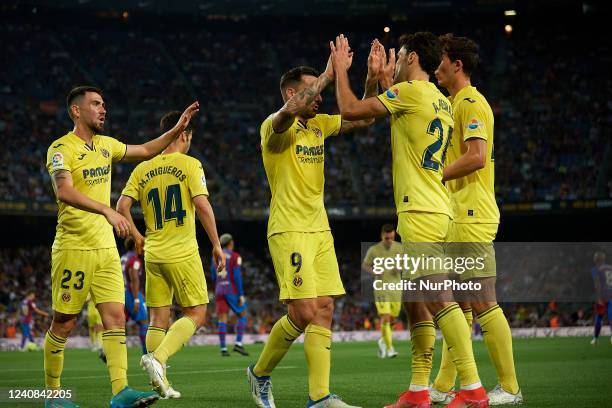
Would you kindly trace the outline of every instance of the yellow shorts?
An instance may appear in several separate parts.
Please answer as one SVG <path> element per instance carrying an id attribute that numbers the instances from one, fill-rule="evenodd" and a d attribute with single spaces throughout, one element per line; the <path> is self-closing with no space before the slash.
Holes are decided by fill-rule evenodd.
<path id="1" fill-rule="evenodd" d="M 376 308 L 379 315 L 388 314 L 395 317 L 399 316 L 401 309 L 402 302 L 375 302 Z"/>
<path id="2" fill-rule="evenodd" d="M 101 316 L 95 305 L 92 301 L 90 301 L 87 308 L 88 314 L 88 327 L 91 329 L 98 325 L 102 325 L 102 321 Z"/>
<path id="3" fill-rule="evenodd" d="M 455 258 L 455 271 L 461 280 L 466 280 L 470 279 L 492 277 L 496 276 L 496 264 L 495 251 L 493 243 L 498 229 L 498 224 L 462 223 L 458 223 L 452 222 L 449 234 L 449 245 L 447 251 L 449 255 Z M 458 262 L 459 258 L 476 260 L 468 265 L 466 261 L 462 261 L 463 266 Z"/>
<path id="4" fill-rule="evenodd" d="M 89 293 L 91 293 L 92 302 L 96 304 L 109 302 L 124 303 L 124 283 L 119 255 L 116 248 L 107 248 L 103 249 L 85 250 L 63 249 L 52 249 L 51 279 L 52 283 L 52 302 L 53 310 L 61 313 L 75 315 L 80 313 Z"/>
<path id="5" fill-rule="evenodd" d="M 406 254 L 411 258 L 420 259 L 419 264 L 404 271 L 403 278 L 413 280 L 426 276 L 444 273 L 448 273 L 444 267 L 445 247 L 449 232 L 450 218 L 446 214 L 412 211 L 398 213 L 397 231 L 400 236 L 405 249 Z"/>
<path id="6" fill-rule="evenodd" d="M 183 307 L 190 307 L 209 303 L 205 276 L 200 256 L 197 252 L 192 255 L 183 261 L 172 263 L 153 263 L 145 260 L 146 282 L 146 303 L 148 307 L 162 307 L 171 305 L 174 296 L 178 304 Z"/>
<path id="7" fill-rule="evenodd" d="M 287 232 L 275 234 L 268 238 L 269 247 L 275 270 L 276 275 L 280 290 L 279 300 L 314 298 L 325 296 L 338 296 L 346 293 L 341 280 L 331 231 L 322 232 Z"/>

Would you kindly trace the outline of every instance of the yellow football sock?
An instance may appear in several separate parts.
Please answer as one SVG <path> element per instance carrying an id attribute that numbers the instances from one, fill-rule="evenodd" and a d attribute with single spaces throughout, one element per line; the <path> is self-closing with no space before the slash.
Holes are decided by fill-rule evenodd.
<path id="1" fill-rule="evenodd" d="M 410 330 L 412 346 L 412 375 L 410 385 L 421 386 L 428 387 L 430 375 L 432 367 L 432 359 L 436 335 L 434 323 L 431 321 L 422 321 L 413 325 Z"/>
<path id="2" fill-rule="evenodd" d="M 94 327 L 89 327 L 89 335 L 91 344 L 94 348 L 96 345 L 96 340 L 97 338 L 96 333 L 93 328 Z"/>
<path id="3" fill-rule="evenodd" d="M 254 374 L 258 376 L 269 376 L 273 370 L 286 353 L 296 338 L 300 336 L 303 331 L 296 325 L 292 322 L 287 314 L 278 320 L 273 327 L 269 335 L 268 339 L 260 356 L 253 370 Z"/>
<path id="4" fill-rule="evenodd" d="M 67 339 L 54 334 L 50 330 L 46 333 L 44 345 L 44 359 L 45 381 L 46 388 L 51 389 L 60 389 L 60 379 L 63 369 L 65 344 Z"/>
<path id="5" fill-rule="evenodd" d="M 497 373 L 498 380 L 504 390 L 513 394 L 518 393 L 519 389 L 514 364 L 511 332 L 506 318 L 501 308 L 497 305 L 479 315 L 478 317 L 489 354 Z"/>
<path id="6" fill-rule="evenodd" d="M 391 323 L 387 322 L 381 325 L 382 337 L 387 349 L 390 349 L 392 346 L 392 334 Z"/>
<path id="7" fill-rule="evenodd" d="M 164 338 L 154 352 L 154 357 L 163 365 L 165 365 L 169 357 L 173 355 L 181 349 L 189 340 L 195 332 L 197 328 L 197 326 L 193 320 L 187 316 L 183 316 L 171 325 Z"/>
<path id="8" fill-rule="evenodd" d="M 451 359 L 455 364 L 462 387 L 467 386 L 472 386 L 480 383 L 472 348 L 470 331 L 460 307 L 456 303 L 448 306 L 443 309 L 436 314 L 435 319 L 442 333 L 447 345 L 447 350 Z"/>
<path id="9" fill-rule="evenodd" d="M 439 371 L 432 387 L 443 392 L 448 392 L 454 387 L 456 379 L 457 373 L 455 365 L 450 357 L 448 350 L 446 340 L 443 340 L 442 355 Z M 472 308 L 462 310 L 471 333 L 472 323 L 473 321 Z"/>
<path id="10" fill-rule="evenodd" d="M 107 366 L 111 382 L 113 396 L 117 394 L 127 386 L 127 353 L 125 329 L 112 329 L 103 331 L 102 340 L 103 349 L 107 359 Z"/>
<path id="11" fill-rule="evenodd" d="M 166 329 L 161 328 L 153 326 L 149 326 L 146 336 L 146 347 L 148 352 L 151 353 L 155 351 L 159 346 L 163 340 L 166 334 Z"/>
<path id="12" fill-rule="evenodd" d="M 305 329 L 304 347 L 308 368 L 309 396 L 311 400 L 316 401 L 330 394 L 329 387 L 329 382 L 331 362 L 331 331 L 324 327 L 312 324 Z"/>

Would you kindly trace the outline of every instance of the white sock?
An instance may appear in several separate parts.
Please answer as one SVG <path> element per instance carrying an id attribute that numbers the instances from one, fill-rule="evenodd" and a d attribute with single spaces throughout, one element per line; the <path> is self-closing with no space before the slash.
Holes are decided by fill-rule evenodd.
<path id="1" fill-rule="evenodd" d="M 474 390 L 479 388 L 482 387 L 482 384 L 479 382 L 476 383 L 467 385 L 461 387 L 462 390 Z"/>

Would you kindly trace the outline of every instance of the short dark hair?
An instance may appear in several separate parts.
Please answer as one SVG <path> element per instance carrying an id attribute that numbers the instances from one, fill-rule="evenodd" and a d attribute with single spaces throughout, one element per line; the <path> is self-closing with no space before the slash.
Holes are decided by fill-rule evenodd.
<path id="1" fill-rule="evenodd" d="M 391 224 L 387 223 L 383 225 L 381 229 L 381 233 L 389 233 L 395 231 L 395 227 Z"/>
<path id="2" fill-rule="evenodd" d="M 463 72 L 469 77 L 477 68 L 480 62 L 479 53 L 479 47 L 476 42 L 466 37 L 458 37 L 451 33 L 449 33 L 439 36 L 443 53 L 446 53 L 451 62 L 459 60 L 463 63 Z"/>
<path id="3" fill-rule="evenodd" d="M 173 128 L 179 120 L 183 112 L 177 111 L 170 111 L 164 115 L 160 121 L 160 129 L 162 133 L 165 133 Z M 184 131 L 189 133 L 193 131 L 194 127 L 193 120 L 190 121 Z"/>
<path id="4" fill-rule="evenodd" d="M 286 72 L 281 76 L 280 83 L 280 88 L 282 93 L 287 87 L 293 86 L 302 81 L 302 75 L 308 75 L 316 77 L 320 75 L 318 71 L 312 67 L 304 66 L 298 66 Z"/>
<path id="5" fill-rule="evenodd" d="M 127 250 L 129 251 L 133 251 L 135 247 L 135 243 L 134 239 L 130 236 L 128 236 L 124 241 L 124 245 Z"/>
<path id="6" fill-rule="evenodd" d="M 442 57 L 442 53 L 439 38 L 430 32 L 417 32 L 412 34 L 405 34 L 401 36 L 399 40 L 400 48 L 404 47 L 408 53 L 411 52 L 415 52 L 419 58 L 419 63 L 421 67 L 429 76 L 433 76 L 441 61 Z"/>
<path id="7" fill-rule="evenodd" d="M 68 94 L 66 98 L 67 110 L 70 117 L 72 118 L 71 106 L 73 105 L 76 100 L 84 96 L 88 92 L 93 92 L 98 94 L 103 95 L 101 89 L 93 86 L 89 86 L 78 86 L 72 89 Z"/>

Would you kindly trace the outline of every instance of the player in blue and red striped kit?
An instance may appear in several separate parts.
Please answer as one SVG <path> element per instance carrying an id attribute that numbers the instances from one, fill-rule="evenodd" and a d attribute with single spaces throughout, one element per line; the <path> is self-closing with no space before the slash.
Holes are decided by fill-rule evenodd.
<path id="1" fill-rule="evenodd" d="M 226 257 L 226 269 L 217 274 L 216 265 L 211 265 L 211 273 L 213 285 L 215 286 L 215 297 L 216 311 L 218 319 L 218 331 L 222 356 L 230 356 L 226 346 L 225 337 L 227 333 L 227 320 L 229 308 L 237 315 L 238 319 L 235 329 L 236 335 L 236 339 L 233 351 L 248 357 L 248 352 L 243 348 L 242 340 L 247 321 L 247 306 L 245 298 L 241 273 L 241 268 L 242 260 L 240 254 L 234 250 L 234 242 L 233 237 L 229 234 L 223 234 L 220 238 L 220 242 Z"/>
<path id="2" fill-rule="evenodd" d="M 143 269 L 143 262 L 135 250 L 135 244 L 133 238 L 127 237 L 124 243 L 125 247 L 128 251 L 121 258 L 121 263 L 123 272 L 125 288 L 125 305 L 126 321 L 130 318 L 138 324 L 139 328 L 139 336 L 143 355 L 147 354 L 146 341 L 146 336 L 148 328 L 148 314 L 143 295 L 140 289 L 140 280 Z"/>
<path id="3" fill-rule="evenodd" d="M 608 318 L 611 330 L 612 332 L 612 265 L 605 264 L 605 252 L 595 252 L 593 260 L 595 264 L 591 272 L 595 287 L 595 291 L 597 298 L 595 306 L 595 313 L 594 336 L 590 344 L 597 345 L 607 307 Z M 612 344 L 612 335 L 611 342 Z"/>
<path id="4" fill-rule="evenodd" d="M 48 313 L 38 308 L 34 302 L 36 296 L 34 291 L 29 291 L 28 293 L 21 303 L 21 314 L 20 323 L 22 334 L 21 350 L 24 350 L 26 345 L 26 341 L 34 342 L 31 332 L 33 318 L 33 314 L 36 313 L 42 316 L 48 317 L 50 315 Z"/>

